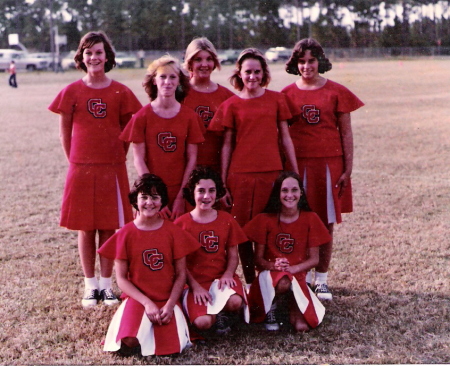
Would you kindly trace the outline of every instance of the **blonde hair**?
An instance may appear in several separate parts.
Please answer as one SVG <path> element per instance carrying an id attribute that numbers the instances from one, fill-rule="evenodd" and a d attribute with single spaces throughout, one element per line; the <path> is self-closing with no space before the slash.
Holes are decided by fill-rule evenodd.
<path id="1" fill-rule="evenodd" d="M 156 84 L 155 86 L 154 81 L 157 71 L 160 67 L 169 66 L 173 68 L 179 77 L 180 84 L 176 91 L 175 95 L 176 99 L 180 102 L 184 99 L 190 89 L 189 78 L 185 70 L 181 66 L 180 61 L 176 58 L 169 55 L 165 55 L 155 60 L 148 66 L 145 78 L 143 82 L 143 86 L 146 92 L 149 96 L 152 101 L 156 99 L 158 94 L 158 90 Z"/>
<path id="2" fill-rule="evenodd" d="M 214 67 L 220 70 L 221 66 L 218 57 L 217 52 L 214 46 L 211 41 L 210 41 L 205 37 L 200 37 L 192 40 L 190 44 L 187 47 L 185 53 L 185 59 L 183 65 L 186 70 L 191 71 L 193 59 L 198 52 L 202 51 L 206 51 L 210 53 L 213 59 L 214 63 Z"/>

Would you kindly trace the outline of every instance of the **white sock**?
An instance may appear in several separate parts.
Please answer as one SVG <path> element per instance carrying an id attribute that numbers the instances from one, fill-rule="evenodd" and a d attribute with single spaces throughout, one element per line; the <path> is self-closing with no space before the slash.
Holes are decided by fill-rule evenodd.
<path id="1" fill-rule="evenodd" d="M 85 289 L 99 289 L 99 285 L 96 277 L 89 278 L 85 277 L 84 280 L 85 285 Z"/>
<path id="2" fill-rule="evenodd" d="M 313 280 L 313 275 L 312 271 L 308 271 L 306 275 L 306 282 L 310 284 L 312 284 Z"/>
<path id="3" fill-rule="evenodd" d="M 315 271 L 315 284 L 327 284 L 327 282 L 328 272 L 323 273 Z"/>
<path id="4" fill-rule="evenodd" d="M 102 290 L 112 288 L 112 281 L 111 277 L 106 278 L 101 276 L 100 275 L 99 286 L 100 290 Z"/>

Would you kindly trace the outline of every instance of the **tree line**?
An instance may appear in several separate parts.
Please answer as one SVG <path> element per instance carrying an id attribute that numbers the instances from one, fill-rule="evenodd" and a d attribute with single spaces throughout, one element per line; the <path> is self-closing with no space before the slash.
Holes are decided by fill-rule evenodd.
<path id="1" fill-rule="evenodd" d="M 79 0 L 0 0 L 3 10 L 0 14 L 0 48 L 8 48 L 8 34 L 19 33 L 20 42 L 30 49 L 37 51 L 52 51 L 51 40 L 56 31 L 67 36 L 67 45 L 61 47 L 61 51 L 75 50 L 81 36 L 90 30 L 103 30 L 111 37 L 117 50 L 181 50 L 196 36 L 206 36 L 220 49 L 241 49 L 252 45 L 263 49 L 273 46 L 292 46 L 298 39 L 310 36 L 315 38 L 326 47 L 340 48 L 355 47 L 405 47 L 450 46 L 449 2 L 436 0 L 315 0 L 309 1 L 293 0 Z"/>

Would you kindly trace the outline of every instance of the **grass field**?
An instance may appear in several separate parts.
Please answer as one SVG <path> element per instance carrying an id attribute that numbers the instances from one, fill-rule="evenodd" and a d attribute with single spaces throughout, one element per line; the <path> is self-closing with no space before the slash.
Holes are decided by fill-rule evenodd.
<path id="1" fill-rule="evenodd" d="M 81 309 L 82 277 L 76 243 L 76 234 L 58 227 L 60 203 L 67 165 L 59 143 L 57 116 L 47 111 L 47 107 L 60 89 L 81 76 L 78 72 L 54 73 L 18 73 L 18 90 L 10 89 L 5 73 L 0 86 L 1 131 L 0 136 L 1 207 L 0 254 L 0 364 L 13 364 L 372 364 L 395 363 L 450 363 L 450 179 L 449 175 L 450 147 L 450 58 L 353 62 L 337 62 L 326 76 L 347 86 L 367 104 L 352 115 L 355 144 L 355 166 L 353 176 L 355 212 L 345 216 L 344 222 L 335 229 L 335 252 L 330 272 L 330 284 L 334 292 L 334 301 L 326 304 L 327 313 L 321 326 L 307 334 L 295 334 L 286 329 L 277 334 L 267 334 L 260 325 L 239 325 L 226 337 L 212 339 L 207 345 L 191 349 L 181 355 L 169 357 L 123 358 L 102 351 L 101 343 L 115 308 L 100 306 L 87 310 Z M 143 70 L 113 70 L 111 76 L 132 88 L 144 104 L 148 102 L 141 84 Z M 284 73 L 282 65 L 273 65 L 271 89 L 278 90 L 296 79 Z M 226 67 L 214 75 L 215 80 L 226 86 L 231 67 Z M 129 155 L 129 175 L 133 180 L 136 174 Z"/>

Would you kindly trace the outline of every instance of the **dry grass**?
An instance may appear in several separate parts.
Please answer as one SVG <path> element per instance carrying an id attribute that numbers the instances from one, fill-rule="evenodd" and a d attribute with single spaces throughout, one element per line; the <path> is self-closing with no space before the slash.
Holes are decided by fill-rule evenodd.
<path id="1" fill-rule="evenodd" d="M 355 140 L 355 165 L 354 176 L 355 210 L 336 231 L 335 252 L 330 281 L 336 299 L 327 305 L 326 319 L 319 328 L 305 335 L 296 335 L 287 330 L 279 334 L 266 334 L 259 325 L 239 326 L 227 337 L 214 339 L 206 346 L 189 350 L 181 355 L 170 357 L 124 358 L 104 353 L 100 345 L 115 309 L 100 306 L 84 311 L 80 305 L 82 280 L 75 234 L 58 227 L 58 216 L 66 165 L 58 139 L 57 117 L 45 109 L 62 87 L 80 77 L 79 73 L 22 73 L 18 75 L 19 89 L 13 90 L 8 87 L 6 73 L 0 87 L 1 132 L 0 137 L 1 204 L 0 289 L 1 302 L 0 311 L 0 364 L 365 364 L 398 363 L 450 363 L 450 246 L 448 238 L 450 227 L 449 161 L 450 157 L 450 101 L 448 60 L 424 59 L 420 60 L 349 62 L 336 63 L 327 76 L 347 86 L 365 101 L 366 106 L 352 115 Z M 145 104 L 147 99 L 140 85 L 143 75 L 141 70 L 118 70 L 111 73 L 114 78 L 129 85 Z M 296 78 L 285 74 L 280 66 L 273 66 L 272 89 L 279 90 Z M 214 77 L 224 85 L 231 68 L 226 67 Z M 136 173 L 130 163 L 130 178 Z"/>

